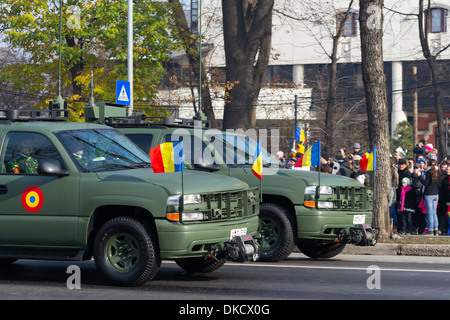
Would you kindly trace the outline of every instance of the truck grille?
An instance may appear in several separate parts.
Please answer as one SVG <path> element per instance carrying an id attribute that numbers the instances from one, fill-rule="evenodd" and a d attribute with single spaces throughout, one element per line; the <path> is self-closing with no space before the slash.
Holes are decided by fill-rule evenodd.
<path id="1" fill-rule="evenodd" d="M 259 189 L 252 189 L 250 190 L 245 190 L 237 192 L 226 192 L 206 194 L 202 195 L 204 204 L 206 208 L 202 210 L 205 216 L 208 217 L 208 221 L 226 220 L 237 219 L 259 214 Z"/>
<path id="2" fill-rule="evenodd" d="M 321 195 L 320 200 L 333 201 L 335 211 L 336 210 L 350 210 L 354 211 L 365 210 L 369 210 L 369 211 L 373 209 L 373 190 L 368 187 L 343 187 L 339 186 L 337 187 L 333 187 L 333 195 L 328 199 L 323 199 L 324 195 Z"/>

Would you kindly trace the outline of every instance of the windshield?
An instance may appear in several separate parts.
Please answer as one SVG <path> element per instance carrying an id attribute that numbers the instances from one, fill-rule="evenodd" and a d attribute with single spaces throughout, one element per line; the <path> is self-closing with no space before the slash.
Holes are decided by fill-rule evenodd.
<path id="1" fill-rule="evenodd" d="M 228 133 L 219 135 L 215 133 L 210 135 L 206 134 L 207 139 L 212 143 L 216 151 L 216 162 L 217 160 L 217 152 L 229 167 L 250 167 L 253 165 L 257 147 L 257 142 L 248 137 L 241 135 L 237 135 Z M 266 149 L 262 148 L 263 166 L 279 167 L 279 163 Z"/>
<path id="2" fill-rule="evenodd" d="M 68 151 L 70 155 L 81 171 L 85 172 L 109 170 L 150 166 L 150 157 L 145 153 L 129 139 L 119 132 L 113 129 L 84 129 L 82 130 L 71 130 L 59 132 L 56 134 L 65 147 Z"/>

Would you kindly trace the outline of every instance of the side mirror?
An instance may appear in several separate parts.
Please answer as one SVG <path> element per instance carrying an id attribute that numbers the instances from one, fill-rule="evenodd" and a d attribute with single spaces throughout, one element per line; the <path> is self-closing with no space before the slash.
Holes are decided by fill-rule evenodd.
<path id="1" fill-rule="evenodd" d="M 216 171 L 220 170 L 220 165 L 215 163 L 207 164 L 209 163 L 201 162 L 203 163 L 195 164 L 194 163 L 194 167 L 197 169 L 202 170 L 207 170 L 213 172 L 211 171 Z"/>
<path id="2" fill-rule="evenodd" d="M 64 169 L 61 165 L 60 161 L 56 159 L 44 159 L 39 162 L 38 167 L 38 174 L 47 175 L 52 175 L 60 177 L 69 175 L 69 174 L 68 170 Z"/>
<path id="3" fill-rule="evenodd" d="M 202 157 L 204 153 L 200 152 L 195 152 L 194 155 L 194 168 L 201 170 L 206 170 L 211 172 L 220 170 L 220 165 L 216 163 L 214 163 L 212 158 L 208 158 L 206 159 Z"/>

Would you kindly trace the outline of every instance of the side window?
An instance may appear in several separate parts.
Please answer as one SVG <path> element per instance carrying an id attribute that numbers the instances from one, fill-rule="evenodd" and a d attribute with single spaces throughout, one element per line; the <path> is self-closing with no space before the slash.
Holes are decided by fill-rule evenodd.
<path id="1" fill-rule="evenodd" d="M 153 136 L 152 134 L 124 134 L 139 147 L 148 155 L 152 144 Z"/>
<path id="2" fill-rule="evenodd" d="M 5 143 L 5 147 L 1 157 L 2 160 L 1 173 L 22 174 L 37 174 L 38 165 L 40 160 L 47 159 L 56 159 L 63 163 L 58 151 L 48 138 L 41 134 L 29 132 L 11 132 L 6 136 Z"/>
<path id="3" fill-rule="evenodd" d="M 205 161 L 209 163 L 214 161 L 214 159 L 211 159 L 211 153 L 205 152 L 206 144 L 199 138 L 192 135 L 187 136 L 182 134 L 181 136 L 169 134 L 164 136 L 163 142 L 168 142 L 183 141 L 183 146 L 184 150 L 183 152 L 185 168 L 190 169 L 194 168 L 193 164 L 198 163 Z"/>

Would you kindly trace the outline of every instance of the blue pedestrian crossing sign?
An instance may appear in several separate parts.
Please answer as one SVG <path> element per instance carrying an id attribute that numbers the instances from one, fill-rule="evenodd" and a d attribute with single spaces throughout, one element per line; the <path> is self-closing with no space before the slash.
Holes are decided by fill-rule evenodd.
<path id="1" fill-rule="evenodd" d="M 130 105 L 130 98 L 131 100 L 130 93 L 130 82 L 128 81 L 116 80 L 116 104 L 126 105 Z"/>

